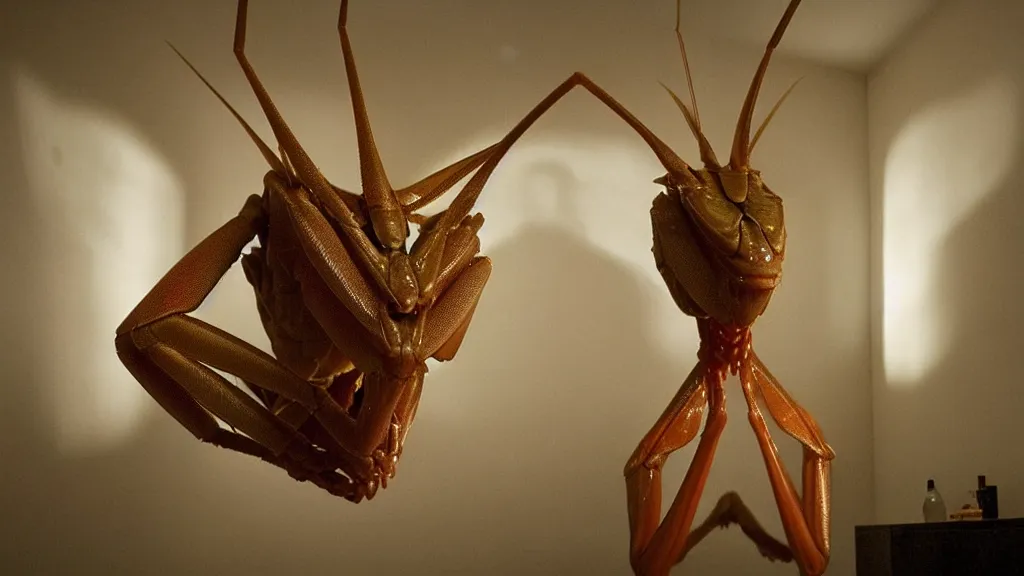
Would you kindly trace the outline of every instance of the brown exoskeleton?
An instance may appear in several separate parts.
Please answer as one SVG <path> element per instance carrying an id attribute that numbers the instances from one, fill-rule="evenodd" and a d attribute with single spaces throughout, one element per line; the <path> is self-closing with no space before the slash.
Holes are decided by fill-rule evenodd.
<path id="1" fill-rule="evenodd" d="M 696 320 L 701 343 L 697 363 L 665 411 L 638 446 L 625 467 L 631 540 L 630 560 L 636 574 L 663 575 L 716 526 L 738 523 L 765 556 L 775 560 L 796 561 L 802 574 L 821 575 L 828 565 L 830 545 L 830 462 L 835 456 L 813 418 L 789 396 L 753 351 L 750 327 L 765 309 L 780 280 L 786 240 L 782 200 L 765 184 L 759 171 L 750 166 L 750 155 L 758 138 L 788 93 L 784 94 L 751 140 L 752 113 L 769 60 L 801 0 L 792 0 L 771 38 L 742 107 L 728 164 L 721 165 L 701 129 L 677 13 L 676 32 L 689 85 L 692 111 L 667 87 L 697 140 L 704 169 L 691 168 L 634 116 L 592 81 L 582 76 L 580 82 L 622 118 L 647 142 L 668 172 L 654 182 L 665 186 L 651 206 L 655 263 L 680 310 Z M 706 521 L 691 532 L 692 524 L 726 419 L 724 381 L 729 373 L 739 376 L 751 424 L 761 448 L 789 547 L 765 533 L 735 493 L 725 494 Z M 705 410 L 708 417 L 691 465 L 673 503 L 661 523 L 661 470 L 667 456 L 695 439 Z M 757 402 L 759 396 L 778 425 L 803 445 L 803 496 L 797 494 L 780 458 Z"/>
<path id="2" fill-rule="evenodd" d="M 347 1 L 342 0 L 338 26 L 355 117 L 363 193 L 359 196 L 330 184 L 310 159 L 280 115 L 244 54 L 247 1 L 239 0 L 233 50 L 279 142 L 279 158 L 207 81 L 199 76 L 236 117 L 269 164 L 262 196 L 250 195 L 239 214 L 194 247 L 151 290 L 116 330 L 115 347 L 124 365 L 162 407 L 201 441 L 261 458 L 286 470 L 293 477 L 355 502 L 370 498 L 391 479 L 418 406 L 428 358 L 451 361 L 460 347 L 491 269 L 490 259 L 478 255 L 482 214 L 469 214 L 489 176 L 509 148 L 542 113 L 574 86 L 570 80 L 558 87 L 499 142 L 400 190 L 390 185 L 374 143 L 346 29 Z M 260 243 L 241 259 L 245 275 L 254 288 L 258 308 L 274 356 L 190 315 L 203 301 L 255 236 Z M 415 213 L 479 168 L 446 210 L 428 218 Z M 222 370 L 241 379 L 253 394 L 249 395 L 212 370 Z M 409 247 L 410 221 L 420 226 L 418 238 Z M 227 423 L 231 429 L 221 428 L 215 417 Z"/>

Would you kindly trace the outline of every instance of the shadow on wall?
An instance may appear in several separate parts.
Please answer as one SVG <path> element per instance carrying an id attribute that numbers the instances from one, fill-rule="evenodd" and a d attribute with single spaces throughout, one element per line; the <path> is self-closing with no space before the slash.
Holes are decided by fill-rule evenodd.
<path id="1" fill-rule="evenodd" d="M 1019 224 L 1024 206 L 1018 167 L 1024 164 L 1024 76 L 1021 72 L 1024 51 L 1014 37 L 1013 24 L 1022 18 L 1005 14 L 1006 3 L 992 1 L 950 3 L 873 82 L 872 106 L 878 106 L 879 150 L 887 150 L 881 193 L 883 248 L 883 385 L 875 385 L 877 521 L 885 522 L 918 522 L 926 478 L 935 478 L 951 512 L 966 503 L 980 473 L 1000 487 L 1000 512 L 1003 517 L 1024 516 L 1024 453 L 1014 447 L 1022 434 L 1020 376 L 1024 368 L 1024 358 L 1019 351 L 1024 275 L 1019 260 L 1024 230 Z"/>
<path id="2" fill-rule="evenodd" d="M 245 196 L 258 189 L 263 166 L 230 117 L 161 42 L 172 38 L 255 126 L 266 126 L 229 52 L 233 2 L 71 4 L 44 0 L 11 9 L 18 31 L 0 38 L 17 57 L 0 80 L 0 113 L 12 128 L 0 134 L 6 194 L 1 195 L 4 269 L 22 271 L 17 282 L 3 285 L 3 367 L 8 388 L 1 403 L 0 441 L 5 461 L 0 490 L 7 521 L 0 556 L 17 564 L 10 570 L 134 572 L 154 566 L 171 573 L 275 573 L 305 569 L 385 573 L 432 565 L 474 573 L 624 573 L 628 534 L 621 466 L 693 364 L 692 322 L 677 312 L 663 287 L 607 248 L 634 223 L 581 233 L 565 221 L 583 220 L 598 176 L 582 187 L 563 163 L 527 164 L 521 171 L 553 181 L 565 200 L 548 220 L 534 216 L 487 249 L 497 267 L 458 360 L 434 369 L 396 481 L 374 502 L 356 506 L 337 502 L 252 459 L 199 445 L 144 395 L 133 419 L 87 394 L 104 370 L 92 355 L 105 349 L 113 360 L 112 328 L 175 257 L 237 212 Z M 679 70 L 672 36 L 664 35 L 665 66 L 635 20 L 643 10 L 591 11 L 586 22 L 560 5 L 550 16 L 525 18 L 521 2 L 507 15 L 468 1 L 464 16 L 483 24 L 471 29 L 455 19 L 433 18 L 429 59 L 381 54 L 368 46 L 416 45 L 403 36 L 425 7 L 379 11 L 351 33 L 378 141 L 394 184 L 409 182 L 441 163 L 436 157 L 473 140 L 502 133 L 540 97 L 578 67 L 613 80 L 606 86 L 634 110 L 669 110 L 682 155 L 696 157 L 684 123 L 653 82 L 656 70 Z M 860 254 L 825 233 L 836 219 L 848 224 L 859 202 L 840 181 L 853 172 L 841 153 L 801 167 L 785 161 L 789 154 L 811 158 L 819 150 L 845 149 L 860 112 L 836 119 L 834 99 L 859 105 L 855 81 L 813 69 L 823 90 L 806 90 L 810 110 L 793 122 L 797 134 L 844 133 L 843 139 L 761 146 L 762 159 L 795 189 L 787 218 L 801 242 L 793 244 L 787 286 L 778 296 L 758 336 L 764 358 L 790 389 L 822 422 L 842 458 L 835 469 L 836 574 L 850 565 L 848 530 L 869 493 L 857 479 L 866 393 L 859 392 L 860 328 L 843 316 L 861 304 L 835 307 L 828 257 L 843 262 Z M 249 53 L 271 93 L 310 153 L 338 185 L 354 189 L 358 171 L 337 38 L 318 14 L 333 14 L 337 2 L 329 0 L 322 12 L 290 13 L 278 3 L 252 2 Z M 725 434 L 698 518 L 703 517 L 722 489 L 738 489 L 773 533 L 782 534 L 750 429 L 735 415 Z M 572 142 L 616 141 L 615 149 L 638 147 L 636 136 L 597 105 L 560 107 L 532 132 L 570 132 Z M 203 318 L 266 348 L 249 289 L 236 267 L 201 309 Z M 686 560 L 692 572 L 791 573 L 790 567 L 766 564 L 735 529 L 710 538 Z M 118 112 L 88 128 L 115 141 L 117 151 L 61 133 L 52 140 L 24 141 L 20 96 L 26 87 L 38 105 L 35 118 L 52 129 L 93 115 L 63 115 L 68 109 Z M 704 107 L 709 136 L 729 138 L 749 73 L 711 72 L 701 86 L 729 108 L 728 118 Z M 112 427 L 89 448 L 62 446 L 57 431 L 62 413 Z M 852 209 L 812 193 L 801 178 L 825 165 Z M 693 447 L 676 453 L 666 469 L 666 501 L 676 489 Z M 132 286 L 104 284 L 93 265 L 151 277 Z M 644 247 L 632 249 L 650 270 L 647 192 L 618 191 L 642 196 Z M 630 158 L 630 181 L 646 187 L 657 171 Z M 795 68 L 780 65 L 765 91 L 781 92 Z M 131 397 L 140 387 L 120 370 L 111 386 Z M 791 471 L 798 470 L 799 450 L 786 440 L 781 449 Z M 565 21 L 594 34 L 590 40 L 563 37 Z M 128 170 L 129 178 L 104 180 L 105 166 Z M 139 250 L 138 261 L 103 257 Z M 718 62 L 694 49 L 690 63 Z M 511 154 L 527 156 L 529 134 Z M 143 218 L 146 232 L 120 228 Z M 616 59 L 597 49 L 614 40 Z M 827 358 L 806 353 L 813 346 L 828 348 Z M 60 171 L 89 174 L 89 181 L 62 176 Z M 627 42 L 608 32 L 634 29 Z M 785 322 L 798 309 L 808 321 Z M 88 308 L 103 301 L 120 310 Z M 89 167 L 93 151 L 105 164 Z M 507 36 L 511 51 L 493 41 Z"/>
<path id="3" fill-rule="evenodd" d="M 436 501 L 435 514 L 419 515 L 409 506 L 407 537 L 424 539 L 423 558 L 411 555 L 393 559 L 395 573 L 411 570 L 428 561 L 462 573 L 610 574 L 628 572 L 628 539 L 621 467 L 639 439 L 636 422 L 654 416 L 651 397 L 643 392 L 651 383 L 676 381 L 671 364 L 648 343 L 650 321 L 644 316 L 645 289 L 631 270 L 593 248 L 571 231 L 578 212 L 572 207 L 587 192 L 573 185 L 571 171 L 552 162 L 529 169 L 558 182 L 559 206 L 550 216 L 535 215 L 511 238 L 487 250 L 496 264 L 491 282 L 476 313 L 471 334 L 455 362 L 436 370 L 418 419 L 422 434 L 409 442 L 416 458 L 409 466 L 451 471 L 423 476 L 414 489 Z M 456 449 L 469 439 L 475 439 L 470 451 Z M 461 543 L 455 550 L 448 543 L 453 540 Z"/>
<path id="4" fill-rule="evenodd" d="M 498 268 L 459 361 L 435 371 L 397 481 L 376 501 L 356 507 L 335 501 L 250 458 L 199 445 L 147 399 L 119 426 L 117 404 L 92 398 L 98 377 L 114 377 L 114 396 L 131 396 L 140 390 L 126 373 L 106 371 L 97 354 L 112 360 L 111 334 L 126 310 L 103 311 L 104 302 L 130 307 L 183 249 L 235 213 L 261 172 L 253 151 L 233 146 L 211 160 L 189 143 L 201 132 L 204 113 L 217 114 L 225 129 L 237 128 L 193 80 L 186 97 L 156 89 L 179 62 L 122 51 L 117 45 L 138 45 L 148 33 L 130 11 L 91 6 L 107 14 L 73 15 L 44 4 L 31 20 L 63 43 L 40 46 L 26 62 L 8 63 L 3 112 L 15 130 L 4 131 L 6 173 L 12 193 L 3 195 L 7 269 L 22 270 L 21 282 L 5 286 L 5 334 L 5 392 L 2 442 L 5 465 L 2 494 L 6 516 L 3 557 L 11 572 L 90 571 L 137 573 L 156 566 L 169 573 L 251 573 L 334 568 L 381 573 L 434 564 L 478 573 L 482 564 L 514 574 L 588 565 L 593 573 L 620 573 L 626 562 L 622 548 L 594 547 L 595 540 L 626 542 L 620 468 L 635 441 L 635 429 L 617 435 L 623 446 L 602 446 L 593 440 L 651 415 L 647 396 L 635 393 L 645 382 L 675 380 L 660 358 L 632 353 L 644 347 L 641 294 L 630 272 L 556 226 L 537 226 L 491 250 Z M 253 323 L 234 333 L 260 335 L 248 288 L 234 270 L 211 298 L 229 311 L 246 306 Z M 90 446 L 61 446 L 61 422 L 80 418 L 65 437 L 77 441 L 90 423 L 118 432 L 93 438 Z M 74 65 L 78 42 L 110 57 L 105 67 Z M 149 278 L 130 288 L 104 282 L 112 265 Z M 558 491 L 567 511 L 528 505 L 536 491 Z M 431 417 L 431 405 L 441 401 L 469 408 L 459 420 Z M 572 284 L 585 283 L 600 313 L 573 303 Z M 580 406 L 569 427 L 550 408 L 570 398 Z M 196 23 L 195 35 L 220 39 L 213 17 Z M 89 159 L 98 159 L 92 170 L 110 180 L 71 181 L 61 174 L 90 173 Z M 147 238 L 164 240 L 133 262 L 126 255 Z M 93 108 L 117 110 L 123 120 L 67 112 Z M 150 165 L 152 178 L 117 179 L 116 175 Z M 452 147 L 455 129 L 443 140 L 436 131 L 430 137 L 439 150 Z M 68 139 L 69 126 L 84 119 L 81 140 Z M 630 350 L 610 365 L 594 362 L 617 350 Z M 575 352 L 568 359 L 558 345 L 571 340 Z M 133 125 L 154 144 L 121 129 Z M 613 524 L 622 532 L 613 538 L 600 531 Z M 468 441 L 493 451 L 465 452 Z M 102 25 L 99 29 L 75 26 L 79 20 Z M 454 530 L 467 546 L 452 547 Z M 578 541 L 566 545 L 563 535 L 576 533 Z M 515 453 L 528 449 L 529 467 Z M 590 520 L 566 527 L 565 518 Z M 102 260 L 108 254 L 122 255 L 116 262 Z M 533 281 L 539 267 L 547 281 Z M 222 164 L 222 175 L 206 168 Z"/>

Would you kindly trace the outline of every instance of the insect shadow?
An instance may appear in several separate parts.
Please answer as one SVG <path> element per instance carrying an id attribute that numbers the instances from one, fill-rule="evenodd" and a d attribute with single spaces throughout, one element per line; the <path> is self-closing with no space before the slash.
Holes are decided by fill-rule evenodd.
<path id="1" fill-rule="evenodd" d="M 520 574 L 623 574 L 630 568 L 618 542 L 627 539 L 621 470 L 654 409 L 647 392 L 678 385 L 681 370 L 651 340 L 648 295 L 659 292 L 637 271 L 584 238 L 582 203 L 598 201 L 565 163 L 542 159 L 523 168 L 525 186 L 514 190 L 492 189 L 490 193 L 516 193 L 524 222 L 513 236 L 484 250 L 494 261 L 494 272 L 474 317 L 474 324 L 459 357 L 425 389 L 415 433 L 410 435 L 405 473 L 416 475 L 414 492 L 432 497 L 431 514 L 411 514 L 395 524 L 421 540 L 422 557 L 401 558 L 402 568 L 412 568 L 442 553 L 446 567 L 456 571 Z"/>

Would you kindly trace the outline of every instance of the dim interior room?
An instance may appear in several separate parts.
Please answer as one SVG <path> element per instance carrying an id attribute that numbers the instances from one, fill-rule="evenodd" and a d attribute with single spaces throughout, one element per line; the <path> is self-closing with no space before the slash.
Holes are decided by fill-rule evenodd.
<path id="1" fill-rule="evenodd" d="M 69 2 L 40 0 L 4 6 L 2 105 L 3 365 L 0 571 L 6 574 L 629 574 L 624 464 L 695 364 L 698 338 L 694 321 L 677 308 L 652 259 L 650 207 L 664 169 L 641 138 L 588 92 L 577 88 L 537 121 L 497 166 L 474 209 L 485 215 L 480 247 L 495 266 L 456 359 L 432 363 L 395 478 L 371 500 L 352 505 L 255 458 L 200 443 L 158 406 L 120 363 L 113 347 L 114 329 L 171 265 L 261 192 L 266 163 L 235 120 L 164 42 L 171 41 L 270 143 L 273 135 L 231 51 L 236 4 L 230 0 Z M 752 332 L 756 352 L 795 399 L 816 419 L 833 449 L 830 575 L 854 575 L 854 526 L 920 521 L 926 480 L 933 477 L 951 509 L 965 503 L 979 473 L 1000 487 L 1001 516 L 1024 516 L 1020 344 L 1024 195 L 1017 170 L 1024 162 L 1024 43 L 1019 41 L 1024 4 L 1011 0 L 804 0 L 769 66 L 754 116 L 757 124 L 793 81 L 800 80 L 760 139 L 751 161 L 784 204 L 788 237 L 783 280 Z M 594 79 L 691 164 L 700 165 L 697 143 L 660 81 L 688 101 L 685 73 L 674 33 L 675 1 L 351 2 L 348 27 L 374 134 L 391 183 L 402 187 L 501 138 L 529 109 L 576 70 Z M 338 0 L 288 3 L 251 1 L 246 52 L 287 122 L 326 177 L 341 189 L 361 189 L 354 120 L 335 23 Z M 719 158 L 727 158 L 744 95 L 787 0 L 682 0 L 682 25 L 701 124 Z M 724 492 L 737 491 L 770 534 L 785 537 L 739 384 L 729 377 L 729 415 L 696 516 L 700 523 Z M 713 532 L 675 571 L 688 574 L 796 574 L 794 564 L 768 563 L 738 528 Z M 194 315 L 268 351 L 270 346 L 241 266 L 234 266 Z M 664 469 L 664 506 L 671 502 L 694 453 L 695 441 L 672 455 Z M 785 463 L 799 490 L 801 446 L 768 420 Z"/>

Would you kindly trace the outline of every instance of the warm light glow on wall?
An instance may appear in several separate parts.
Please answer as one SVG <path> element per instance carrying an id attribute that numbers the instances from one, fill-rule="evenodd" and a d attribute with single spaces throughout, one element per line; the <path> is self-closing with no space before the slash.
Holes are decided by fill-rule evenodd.
<path id="1" fill-rule="evenodd" d="M 39 394 L 50 394 L 58 448 L 64 453 L 80 453 L 109 448 L 128 437 L 153 403 L 118 360 L 113 346 L 114 330 L 131 309 L 184 251 L 181 185 L 161 158 L 117 119 L 75 103 L 56 93 L 24 71 L 14 77 L 26 173 L 39 222 L 37 255 L 45 284 L 45 308 L 38 311 L 40 349 L 45 351 L 36 368 L 47 386 Z"/>
<path id="2" fill-rule="evenodd" d="M 884 362 L 887 381 L 891 386 L 910 386 L 923 384 L 929 371 L 945 353 L 950 340 L 944 307 L 937 295 L 934 274 L 943 257 L 942 248 L 948 234 L 991 192 L 1019 167 L 1013 165 L 1018 135 L 1015 128 L 1018 124 L 1016 104 L 1018 100 L 1015 84 L 1000 78 L 995 78 L 977 85 L 959 97 L 935 103 L 912 117 L 895 139 L 886 159 L 883 194 Z M 978 254 L 979 258 L 1009 256 Z"/>
<path id="3" fill-rule="evenodd" d="M 640 283 L 650 296 L 646 304 L 658 312 L 651 315 L 658 320 L 652 328 L 651 341 L 664 345 L 666 355 L 676 355 L 681 350 L 697 349 L 697 335 L 693 322 L 687 322 L 671 300 L 653 261 L 650 210 L 652 200 L 663 188 L 651 182 L 665 170 L 646 149 L 588 137 L 579 139 L 568 136 L 543 136 L 530 134 L 512 148 L 495 170 L 474 210 L 483 213 L 486 219 L 480 234 L 481 252 L 485 254 L 529 231 L 529 226 L 551 226 L 576 235 L 649 281 Z M 495 134 L 440 160 L 437 165 L 422 169 L 425 174 L 484 147 L 504 135 Z M 428 212 L 443 208 L 461 187 L 461 182 L 451 193 Z M 581 275 L 572 290 L 587 291 L 588 278 Z M 566 261 L 565 266 L 571 269 L 574 263 Z"/>

